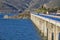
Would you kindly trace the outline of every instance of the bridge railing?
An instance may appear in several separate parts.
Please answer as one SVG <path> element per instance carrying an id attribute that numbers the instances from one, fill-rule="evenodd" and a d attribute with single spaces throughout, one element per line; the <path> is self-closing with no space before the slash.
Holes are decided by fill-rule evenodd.
<path id="1" fill-rule="evenodd" d="M 58 40 L 60 36 L 59 37 L 60 29 L 60 18 L 55 17 L 52 15 L 39 14 L 35 14 L 31 13 L 31 19 L 36 26 L 39 30 L 40 31 L 42 36 L 44 36 L 44 39 L 49 40 L 53 40 L 51 39 Z"/>

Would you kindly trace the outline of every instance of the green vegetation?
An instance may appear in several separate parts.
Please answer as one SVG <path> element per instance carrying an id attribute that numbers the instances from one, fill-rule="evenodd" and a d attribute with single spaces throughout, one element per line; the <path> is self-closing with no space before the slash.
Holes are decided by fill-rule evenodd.
<path id="1" fill-rule="evenodd" d="M 49 10 L 47 9 L 46 8 L 42 6 L 41 8 L 35 10 L 35 12 L 40 13 L 41 12 L 45 13 Z"/>
<path id="2" fill-rule="evenodd" d="M 43 6 L 40 8 L 35 10 L 35 12 L 40 13 L 41 12 L 45 14 L 47 13 L 45 12 L 57 12 L 57 10 L 60 10 L 60 8 L 47 8 Z"/>

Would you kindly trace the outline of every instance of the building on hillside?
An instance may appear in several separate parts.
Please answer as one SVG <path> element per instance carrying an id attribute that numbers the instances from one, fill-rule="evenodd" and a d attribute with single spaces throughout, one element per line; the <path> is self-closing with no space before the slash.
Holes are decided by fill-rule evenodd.
<path id="1" fill-rule="evenodd" d="M 56 12 L 60 14 L 60 10 L 56 10 L 58 11 Z"/>
<path id="2" fill-rule="evenodd" d="M 60 16 L 60 10 L 57 10 L 57 15 Z"/>

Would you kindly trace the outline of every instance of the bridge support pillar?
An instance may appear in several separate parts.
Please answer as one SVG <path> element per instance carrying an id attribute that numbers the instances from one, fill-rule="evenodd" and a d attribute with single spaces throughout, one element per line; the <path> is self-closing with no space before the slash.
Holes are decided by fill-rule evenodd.
<path id="1" fill-rule="evenodd" d="M 47 26 L 48 30 L 47 35 L 48 33 L 47 37 L 49 38 L 46 39 L 51 40 L 52 40 L 52 36 L 53 30 L 51 29 L 52 25 L 51 23 L 47 22 Z"/>

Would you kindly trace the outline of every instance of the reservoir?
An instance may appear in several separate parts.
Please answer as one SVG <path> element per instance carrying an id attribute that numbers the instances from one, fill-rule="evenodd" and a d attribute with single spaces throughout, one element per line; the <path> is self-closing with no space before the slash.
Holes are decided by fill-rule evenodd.
<path id="1" fill-rule="evenodd" d="M 0 40 L 42 40 L 41 37 L 37 31 L 34 25 L 30 19 L 0 19 Z"/>

